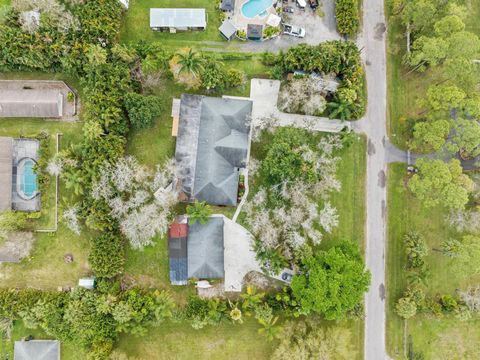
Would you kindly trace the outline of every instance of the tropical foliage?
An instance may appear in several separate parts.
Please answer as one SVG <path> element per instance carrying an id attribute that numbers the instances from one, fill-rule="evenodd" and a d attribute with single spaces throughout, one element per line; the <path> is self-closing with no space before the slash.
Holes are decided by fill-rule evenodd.
<path id="1" fill-rule="evenodd" d="M 359 5 L 357 0 L 335 0 L 335 15 L 337 26 L 338 32 L 342 35 L 346 35 L 352 37 L 356 35 L 358 31 L 360 23 Z"/>

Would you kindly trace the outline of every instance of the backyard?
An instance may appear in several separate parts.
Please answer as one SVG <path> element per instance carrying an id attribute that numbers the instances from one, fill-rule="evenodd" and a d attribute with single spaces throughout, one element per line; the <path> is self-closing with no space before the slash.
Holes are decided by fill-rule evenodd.
<path id="1" fill-rule="evenodd" d="M 224 41 L 219 33 L 218 28 L 221 24 L 217 1 L 207 0 L 164 0 L 160 1 L 152 0 L 130 0 L 129 8 L 124 17 L 120 38 L 122 42 L 127 42 L 143 40 L 148 42 L 157 41 L 161 42 L 163 46 L 185 47 L 202 41 L 208 47 L 212 46 L 207 42 L 219 42 Z M 173 8 L 205 8 L 207 13 L 207 29 L 204 31 L 192 31 L 174 34 L 158 32 L 151 30 L 149 26 L 150 8 L 160 8 L 158 7 Z"/>

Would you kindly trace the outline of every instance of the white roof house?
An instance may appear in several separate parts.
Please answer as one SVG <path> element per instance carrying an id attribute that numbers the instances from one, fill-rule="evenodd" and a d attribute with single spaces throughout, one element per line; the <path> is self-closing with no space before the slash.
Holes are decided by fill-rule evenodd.
<path id="1" fill-rule="evenodd" d="M 200 29 L 206 29 L 207 18 L 205 9 L 199 8 L 191 9 L 193 8 L 150 8 L 150 28 L 155 29 L 175 29 L 179 30 Z"/>

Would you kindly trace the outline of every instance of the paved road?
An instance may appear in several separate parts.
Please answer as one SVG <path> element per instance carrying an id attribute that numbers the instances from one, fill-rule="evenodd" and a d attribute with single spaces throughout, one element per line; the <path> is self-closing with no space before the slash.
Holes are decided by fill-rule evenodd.
<path id="1" fill-rule="evenodd" d="M 387 99 L 386 76 L 386 51 L 385 40 L 386 30 L 383 0 L 363 0 L 363 32 L 358 41 L 359 48 L 363 49 L 362 56 L 365 64 L 368 92 L 368 102 L 366 116 L 357 126 L 359 131 L 363 130 L 368 136 L 368 142 L 366 196 L 367 217 L 366 232 L 366 264 L 372 274 L 372 281 L 370 289 L 365 298 L 365 310 L 366 314 L 365 323 L 364 358 L 368 360 L 384 360 L 389 358 L 386 353 L 385 336 L 386 317 L 385 306 L 385 264 L 386 230 L 387 221 L 386 204 L 387 146 L 388 142 L 386 126 L 386 103 Z"/>

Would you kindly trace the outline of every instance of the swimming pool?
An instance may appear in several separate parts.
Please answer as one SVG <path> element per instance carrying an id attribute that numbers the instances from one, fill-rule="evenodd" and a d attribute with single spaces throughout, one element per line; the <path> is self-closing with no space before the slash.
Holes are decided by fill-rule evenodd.
<path id="1" fill-rule="evenodd" d="M 17 167 L 17 191 L 22 198 L 26 199 L 30 199 L 34 197 L 37 193 L 37 176 L 34 171 L 35 163 L 33 159 L 27 158 L 22 160 L 21 160 Z"/>
<path id="2" fill-rule="evenodd" d="M 273 0 L 249 0 L 248 2 L 244 3 L 241 9 L 243 15 L 247 18 L 253 18 L 260 15 L 263 16 L 267 15 L 266 10 L 273 5 Z"/>

